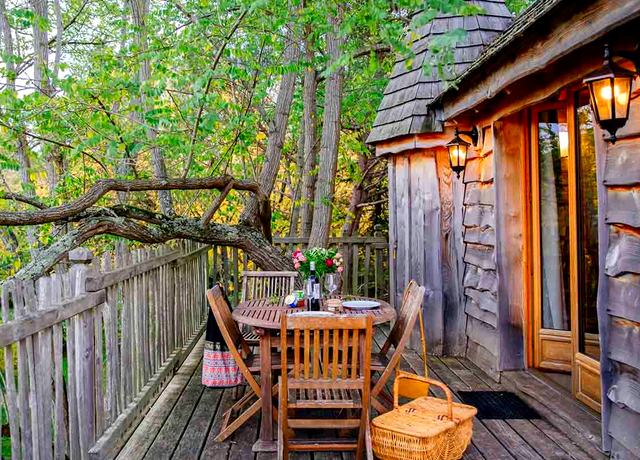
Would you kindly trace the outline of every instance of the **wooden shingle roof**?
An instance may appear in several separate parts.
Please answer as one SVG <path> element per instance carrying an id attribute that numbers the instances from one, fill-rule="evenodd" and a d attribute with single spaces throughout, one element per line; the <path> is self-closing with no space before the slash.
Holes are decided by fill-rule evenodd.
<path id="1" fill-rule="evenodd" d="M 446 89 L 445 84 L 440 78 L 436 67 L 427 65 L 430 61 L 429 43 L 434 37 L 459 28 L 466 30 L 466 36 L 457 43 L 454 52 L 453 70 L 456 76 L 462 74 L 478 57 L 484 48 L 511 24 L 513 17 L 502 0 L 468 0 L 484 9 L 482 15 L 464 17 L 460 16 L 442 15 L 417 30 L 417 39 L 411 44 L 415 57 L 410 64 L 405 58 L 398 59 L 395 64 L 367 142 L 374 143 L 409 134 L 415 134 L 430 131 L 434 125 L 433 114 L 428 105 Z"/>

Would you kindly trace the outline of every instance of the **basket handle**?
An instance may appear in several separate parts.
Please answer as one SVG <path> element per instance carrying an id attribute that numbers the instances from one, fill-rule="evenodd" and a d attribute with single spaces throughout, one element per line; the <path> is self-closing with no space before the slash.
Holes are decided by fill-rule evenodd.
<path id="1" fill-rule="evenodd" d="M 449 420 L 453 420 L 453 407 L 452 394 L 448 387 L 443 383 L 439 381 L 409 373 L 403 371 L 399 371 L 394 382 L 394 409 L 398 408 L 399 404 L 398 402 L 399 396 L 399 383 L 401 379 L 406 379 L 419 381 L 440 387 L 444 391 L 447 401 L 447 416 Z"/>

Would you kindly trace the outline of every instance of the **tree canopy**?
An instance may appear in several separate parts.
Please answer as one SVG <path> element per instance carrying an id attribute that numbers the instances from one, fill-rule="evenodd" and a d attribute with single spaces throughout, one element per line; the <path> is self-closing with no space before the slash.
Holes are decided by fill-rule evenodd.
<path id="1" fill-rule="evenodd" d="M 18 271 L 32 277 L 46 270 L 70 248 L 84 242 L 101 248 L 111 245 L 110 238 L 88 239 L 105 233 L 148 243 L 180 238 L 234 245 L 253 245 L 261 250 L 249 254 L 266 263 L 279 258 L 274 250 L 265 249 L 272 234 L 310 235 L 319 244 L 330 233 L 369 233 L 385 223 L 385 167 L 364 144 L 397 52 L 410 56 L 411 31 L 440 13 L 475 14 L 478 8 L 462 0 L 371 0 L 364 2 L 281 0 L 0 0 L 1 75 L 0 96 L 0 180 L 2 184 L 0 269 L 5 275 Z M 461 33 L 455 30 L 431 45 L 435 63 L 447 74 L 447 54 Z M 513 11 L 523 8 L 527 0 L 511 0 Z M 270 265 L 281 268 L 289 262 L 282 258 Z M 106 192 L 94 196 L 96 187 Z"/>

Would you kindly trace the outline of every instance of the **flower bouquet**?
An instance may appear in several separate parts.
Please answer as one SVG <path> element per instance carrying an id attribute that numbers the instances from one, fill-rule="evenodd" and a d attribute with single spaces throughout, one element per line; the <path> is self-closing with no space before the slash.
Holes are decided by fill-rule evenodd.
<path id="1" fill-rule="evenodd" d="M 344 261 L 342 255 L 335 249 L 320 248 L 310 248 L 304 251 L 297 249 L 293 252 L 292 257 L 295 269 L 303 275 L 304 279 L 309 277 L 311 261 L 315 262 L 315 271 L 319 278 L 325 274 L 330 273 L 342 272 L 344 268 L 343 265 Z"/>

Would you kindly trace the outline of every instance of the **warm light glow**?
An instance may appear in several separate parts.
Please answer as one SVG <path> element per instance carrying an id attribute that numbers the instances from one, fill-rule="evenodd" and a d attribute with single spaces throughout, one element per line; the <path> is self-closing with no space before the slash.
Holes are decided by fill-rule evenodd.
<path id="1" fill-rule="evenodd" d="M 613 91 L 618 104 L 626 104 L 627 96 L 627 91 L 621 91 L 619 85 L 616 84 Z M 606 85 L 601 88 L 600 95 L 602 98 L 608 101 L 612 100 L 612 93 L 610 85 Z"/>

